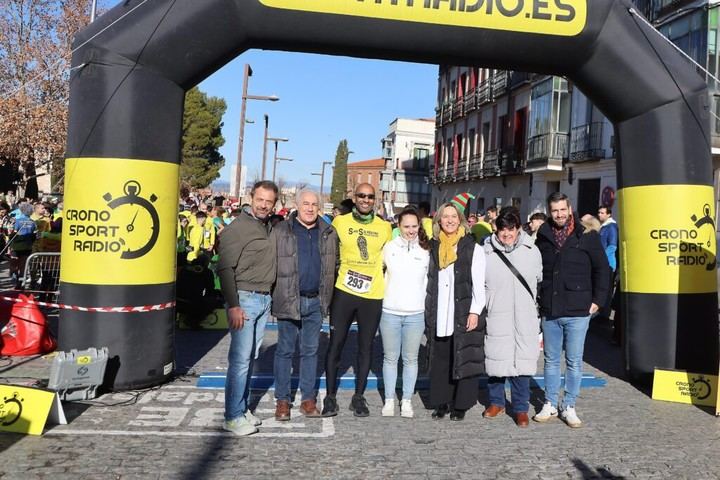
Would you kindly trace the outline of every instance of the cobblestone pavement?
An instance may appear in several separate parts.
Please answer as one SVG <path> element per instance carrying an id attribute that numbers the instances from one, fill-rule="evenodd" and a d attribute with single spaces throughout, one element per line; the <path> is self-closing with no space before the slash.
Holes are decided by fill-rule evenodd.
<path id="1" fill-rule="evenodd" d="M 610 345 L 608 327 L 594 324 L 588 336 L 585 371 L 607 379 L 607 387 L 583 389 L 577 409 L 585 424 L 582 429 L 570 429 L 557 419 L 543 425 L 531 422 L 530 428 L 518 430 L 509 416 L 487 421 L 480 416 L 487 396 L 480 390 L 478 405 L 469 411 L 464 422 L 433 421 L 424 406 L 424 392 L 414 396 L 415 419 L 381 417 L 382 396 L 376 388 L 367 392 L 372 416 L 364 419 L 355 419 L 347 409 L 352 391 L 339 392 L 340 415 L 332 419 L 306 419 L 296 414 L 287 425 L 273 421 L 272 391 L 255 391 L 256 413 L 266 420 L 258 435 L 239 439 L 219 430 L 223 409 L 223 391 L 196 388 L 198 373 L 224 371 L 228 338 L 223 331 L 177 331 L 177 369 L 181 376 L 171 383 L 138 396 L 130 393 L 107 394 L 92 404 L 66 404 L 69 425 L 49 427 L 42 437 L 0 434 L 0 479 L 77 479 L 134 478 L 143 479 L 254 478 L 447 478 L 548 479 L 571 478 L 680 478 L 707 479 L 720 477 L 720 424 L 710 409 L 655 401 L 621 377 L 620 347 Z M 48 376 L 49 363 L 41 357 L 0 362 L 0 382 L 27 383 Z M 271 372 L 276 333 L 268 330 L 257 372 Z M 541 391 L 533 390 L 531 410 L 540 407 Z M 377 347 L 372 371 L 379 374 L 381 361 Z M 346 366 L 352 365 L 352 347 L 343 358 Z M 328 340 L 323 335 L 323 351 Z"/>

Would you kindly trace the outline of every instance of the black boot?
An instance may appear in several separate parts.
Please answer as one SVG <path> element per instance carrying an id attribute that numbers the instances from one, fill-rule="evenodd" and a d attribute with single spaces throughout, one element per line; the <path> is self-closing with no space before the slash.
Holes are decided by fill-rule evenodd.
<path id="1" fill-rule="evenodd" d="M 326 396 L 323 403 L 323 408 L 321 413 L 322 417 L 330 417 L 338 415 L 338 407 L 337 402 L 334 396 Z"/>
<path id="2" fill-rule="evenodd" d="M 369 417 L 369 411 L 366 400 L 363 395 L 359 394 L 353 395 L 351 403 L 349 407 L 355 417 Z"/>
<path id="3" fill-rule="evenodd" d="M 432 414 L 432 418 L 436 420 L 437 420 L 441 419 L 445 417 L 449 410 L 449 406 L 447 404 L 443 404 L 436 407 Z"/>

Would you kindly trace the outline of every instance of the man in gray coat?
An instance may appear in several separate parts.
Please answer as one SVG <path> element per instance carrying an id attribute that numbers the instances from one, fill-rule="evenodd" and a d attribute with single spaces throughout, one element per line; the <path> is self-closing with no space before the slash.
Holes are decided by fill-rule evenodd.
<path id="1" fill-rule="evenodd" d="M 261 421 L 252 414 L 248 405 L 253 362 L 258 356 L 267 320 L 270 313 L 270 291 L 275 280 L 276 268 L 276 255 L 275 244 L 270 237 L 270 226 L 267 221 L 277 199 L 278 187 L 271 181 L 259 181 L 253 187 L 251 193 L 251 203 L 220 235 L 218 272 L 222 290 L 227 306 L 228 323 L 231 337 L 228 359 L 229 364 L 225 389 L 225 416 L 224 429 L 240 436 L 256 433 Z"/>
<path id="2" fill-rule="evenodd" d="M 317 356 L 322 319 L 328 313 L 334 287 L 338 249 L 338 238 L 334 228 L 319 218 L 320 200 L 316 192 L 302 189 L 297 196 L 297 212 L 293 213 L 287 221 L 279 223 L 272 232 L 277 251 L 277 279 L 272 295 L 272 313 L 278 320 L 278 340 L 275 355 L 274 370 L 276 407 L 275 418 L 279 421 L 290 420 L 290 398 L 292 360 L 298 335 L 300 339 L 299 387 L 301 394 L 300 412 L 307 417 L 321 417 L 317 408 L 315 384 L 316 380 Z"/>

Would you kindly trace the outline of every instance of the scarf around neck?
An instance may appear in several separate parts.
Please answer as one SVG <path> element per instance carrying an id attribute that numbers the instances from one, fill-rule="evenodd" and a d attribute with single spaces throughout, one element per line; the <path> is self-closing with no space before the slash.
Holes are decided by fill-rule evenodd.
<path id="1" fill-rule="evenodd" d="M 368 224 L 372 222 L 374 218 L 374 213 L 372 210 L 369 214 L 364 215 L 359 212 L 358 212 L 356 208 L 353 208 L 352 211 L 353 218 L 357 221 L 362 224 Z"/>
<path id="2" fill-rule="evenodd" d="M 465 229 L 461 226 L 454 234 L 448 235 L 443 231 L 441 230 L 439 234 L 439 266 L 441 270 L 446 268 L 457 260 L 457 253 L 456 248 L 461 238 L 465 236 Z"/>
<path id="3" fill-rule="evenodd" d="M 553 233 L 554 239 L 558 247 L 562 248 L 568 237 L 573 233 L 575 226 L 574 216 L 570 215 L 567 221 L 564 226 L 559 228 L 553 223 L 551 224 Z"/>

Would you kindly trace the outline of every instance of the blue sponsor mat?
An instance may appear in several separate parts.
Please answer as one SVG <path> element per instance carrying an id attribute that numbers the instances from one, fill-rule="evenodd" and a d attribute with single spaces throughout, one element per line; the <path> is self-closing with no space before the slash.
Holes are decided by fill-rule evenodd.
<path id="1" fill-rule="evenodd" d="M 197 388 L 214 389 L 224 389 L 226 376 L 225 372 L 210 373 L 203 373 L 199 378 L 197 382 Z M 252 375 L 251 384 L 251 388 L 258 390 L 267 390 L 274 387 L 274 379 L 273 375 L 267 374 Z M 606 386 L 608 380 L 589 374 L 584 374 L 581 383 L 581 388 L 598 388 Z M 355 379 L 354 375 L 347 375 L 340 378 L 339 385 L 339 389 L 355 389 Z M 367 388 L 371 390 L 383 387 L 382 377 L 378 377 L 374 375 L 369 375 L 367 383 Z M 545 386 L 544 376 L 539 375 L 532 377 L 531 384 L 531 388 L 541 389 Z M 418 377 L 416 384 L 416 390 L 427 390 L 429 387 L 429 381 L 427 377 Z M 319 389 L 325 389 L 326 385 L 326 379 L 324 375 L 319 378 Z M 480 377 L 479 382 L 481 388 L 485 388 L 487 384 L 487 377 Z M 293 389 L 298 388 L 298 377 L 292 377 L 291 384 Z M 564 384 L 564 376 L 561 376 L 561 385 Z M 506 383 L 506 388 L 510 388 L 509 383 Z"/>

